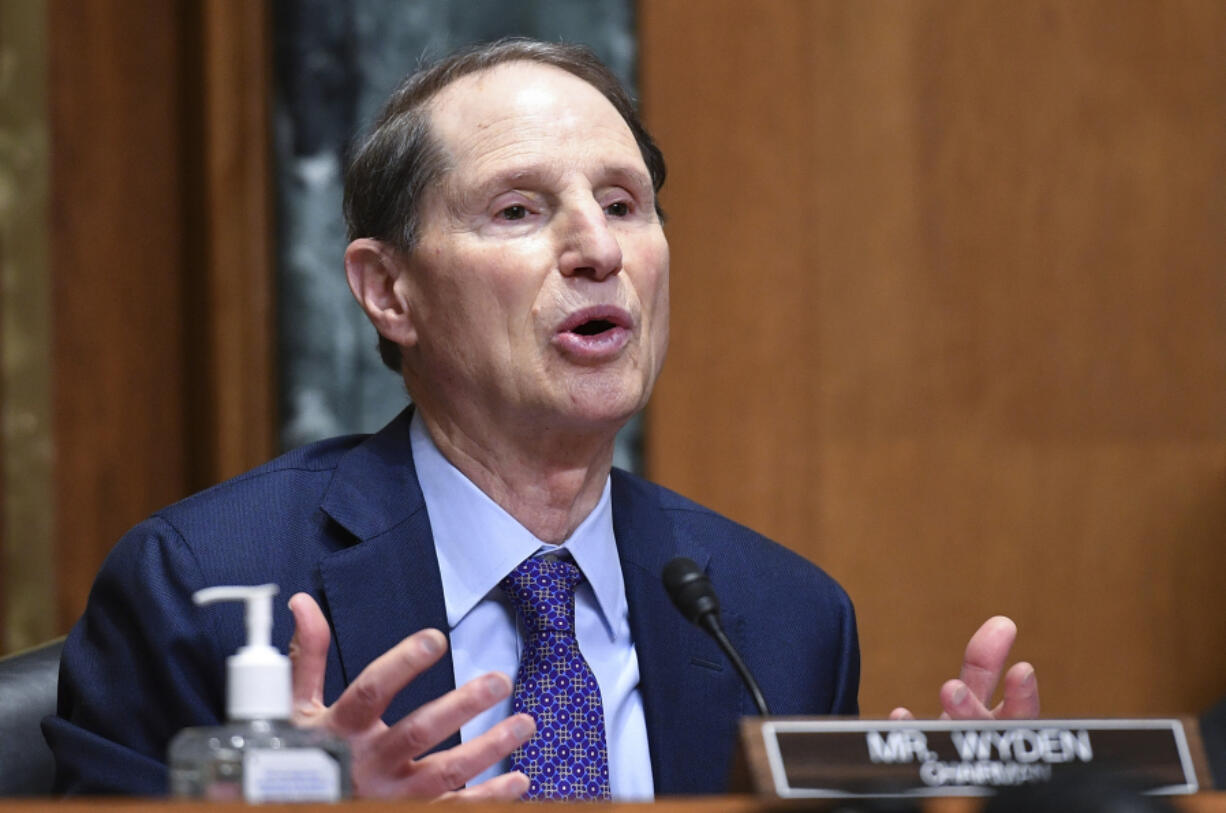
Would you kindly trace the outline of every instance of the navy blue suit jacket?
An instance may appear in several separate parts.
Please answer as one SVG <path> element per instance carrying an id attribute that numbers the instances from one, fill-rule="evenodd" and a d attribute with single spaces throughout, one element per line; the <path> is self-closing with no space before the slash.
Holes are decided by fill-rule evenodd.
<path id="1" fill-rule="evenodd" d="M 167 788 L 165 754 L 170 737 L 186 726 L 217 725 L 224 715 L 224 659 L 245 642 L 240 606 L 195 607 L 191 593 L 210 585 L 276 582 L 282 592 L 274 613 L 273 642 L 285 649 L 294 628 L 285 600 L 297 590 L 313 594 L 331 622 L 334 638 L 327 665 L 325 702 L 331 703 L 364 667 L 407 635 L 424 627 L 448 628 L 430 522 L 411 460 L 408 410 L 376 435 L 339 438 L 307 446 L 163 510 L 128 532 L 109 555 L 91 592 L 87 609 L 66 642 L 62 660 L 58 716 L 46 719 L 43 730 L 57 758 L 57 787 L 69 793 L 163 794 Z M 860 657 L 852 605 L 838 584 L 802 557 L 668 490 L 616 469 L 612 476 L 613 523 L 624 576 L 657 794 L 707 794 L 725 791 L 739 716 L 753 713 L 752 702 L 715 643 L 672 608 L 659 575 L 674 556 L 687 555 L 706 569 L 720 593 L 723 621 L 776 714 L 855 714 Z M 455 687 L 449 655 L 400 693 L 384 716 L 389 723 Z"/>

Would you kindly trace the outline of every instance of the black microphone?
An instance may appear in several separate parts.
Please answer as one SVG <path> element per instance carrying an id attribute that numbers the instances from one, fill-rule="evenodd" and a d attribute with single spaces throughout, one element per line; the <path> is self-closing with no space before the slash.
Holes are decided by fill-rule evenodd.
<path id="1" fill-rule="evenodd" d="M 729 659 L 750 693 L 761 716 L 770 716 L 770 711 L 758 685 L 744 662 L 726 635 L 719 620 L 719 602 L 710 580 L 694 561 L 685 557 L 676 557 L 667 564 L 662 573 L 664 586 L 673 602 L 687 620 L 703 629 L 711 635 Z"/>

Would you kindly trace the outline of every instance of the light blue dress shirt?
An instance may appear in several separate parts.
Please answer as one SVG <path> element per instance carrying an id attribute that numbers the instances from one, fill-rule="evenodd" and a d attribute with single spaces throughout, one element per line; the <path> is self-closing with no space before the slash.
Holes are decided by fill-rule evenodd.
<path id="1" fill-rule="evenodd" d="M 613 532 L 610 485 L 607 479 L 597 506 L 560 547 L 542 542 L 474 485 L 437 450 L 418 411 L 413 417 L 410 431 L 413 457 L 429 517 L 440 568 L 457 686 L 488 671 L 501 671 L 515 679 L 523 639 L 515 613 L 497 584 L 523 560 L 539 552 L 566 549 L 587 578 L 576 594 L 576 634 L 579 648 L 592 669 L 600 687 L 605 714 L 612 795 L 618 800 L 644 800 L 653 798 L 653 779 L 639 683 L 638 661 L 630 631 L 624 583 Z M 510 698 L 465 723 L 460 737 L 467 742 L 511 714 Z M 505 762 L 474 778 L 472 785 L 507 771 Z"/>

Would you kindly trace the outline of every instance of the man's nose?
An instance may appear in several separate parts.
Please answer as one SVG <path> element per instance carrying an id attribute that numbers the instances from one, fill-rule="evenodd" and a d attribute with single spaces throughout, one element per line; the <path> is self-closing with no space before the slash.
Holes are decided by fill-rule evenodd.
<path id="1" fill-rule="evenodd" d="M 620 244 L 611 228 L 603 208 L 594 203 L 569 211 L 564 220 L 561 237 L 562 250 L 559 259 L 560 271 L 567 276 L 587 276 L 597 280 L 602 280 L 620 271 L 622 266 L 622 253 Z"/>

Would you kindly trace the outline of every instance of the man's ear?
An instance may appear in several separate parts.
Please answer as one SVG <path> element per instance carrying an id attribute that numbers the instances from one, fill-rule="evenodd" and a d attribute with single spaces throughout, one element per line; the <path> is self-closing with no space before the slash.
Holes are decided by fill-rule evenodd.
<path id="1" fill-rule="evenodd" d="M 416 332 L 408 296 L 407 267 L 400 253 L 383 242 L 369 238 L 360 238 L 348 244 L 344 260 L 347 280 L 352 293 L 380 335 L 403 347 L 413 346 L 416 342 Z"/>

